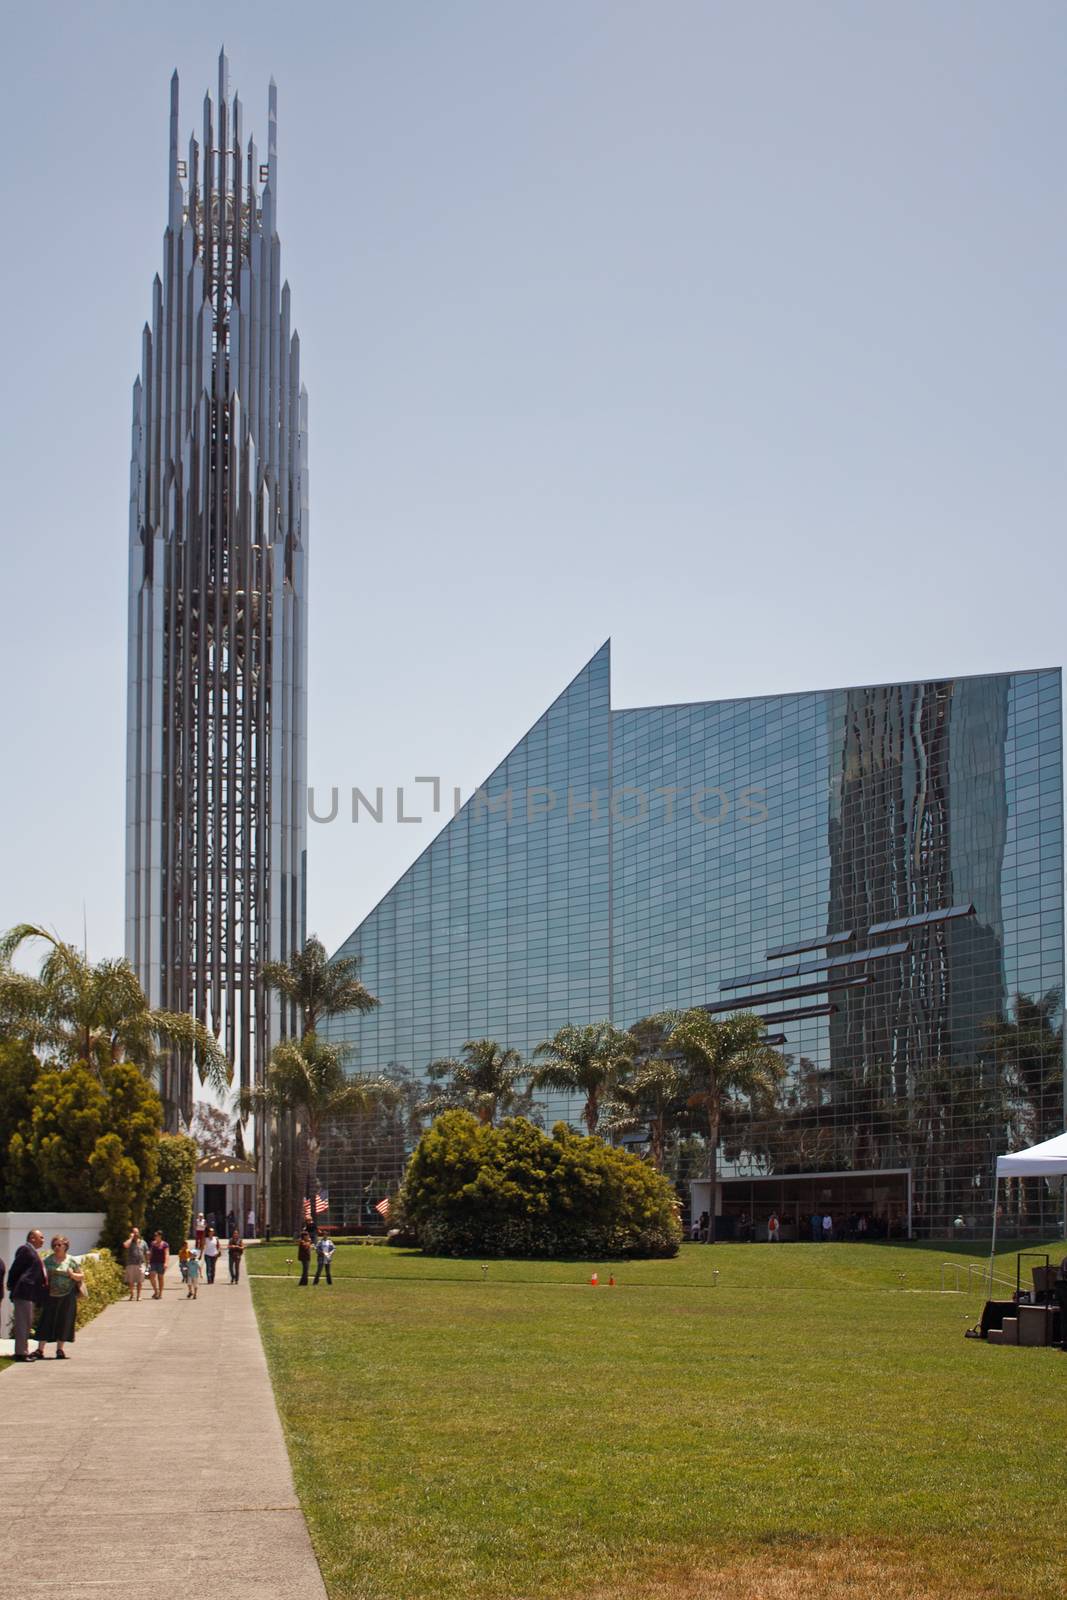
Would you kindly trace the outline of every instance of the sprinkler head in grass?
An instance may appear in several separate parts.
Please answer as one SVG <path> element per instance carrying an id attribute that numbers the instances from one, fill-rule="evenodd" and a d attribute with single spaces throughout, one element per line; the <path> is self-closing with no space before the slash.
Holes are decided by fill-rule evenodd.
<path id="1" fill-rule="evenodd" d="M 713 1271 L 713 1287 L 717 1287 L 719 1278 L 719 1269 L 715 1268 Z"/>
<path id="2" fill-rule="evenodd" d="M 483 1281 L 486 1279 L 488 1271 L 488 1264 L 482 1264 L 481 1269 Z"/>

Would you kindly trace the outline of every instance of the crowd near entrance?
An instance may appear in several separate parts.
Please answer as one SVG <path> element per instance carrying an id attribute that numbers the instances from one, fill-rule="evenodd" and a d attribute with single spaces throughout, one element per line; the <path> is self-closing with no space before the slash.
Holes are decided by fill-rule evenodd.
<path id="1" fill-rule="evenodd" d="M 780 1242 L 895 1239 L 912 1238 L 914 1226 L 910 1169 L 725 1179 L 719 1183 L 715 1239 L 740 1242 L 768 1241 L 775 1221 L 774 1234 Z M 706 1221 L 710 1208 L 710 1183 L 698 1180 L 691 1183 L 691 1238 L 707 1237 Z"/>

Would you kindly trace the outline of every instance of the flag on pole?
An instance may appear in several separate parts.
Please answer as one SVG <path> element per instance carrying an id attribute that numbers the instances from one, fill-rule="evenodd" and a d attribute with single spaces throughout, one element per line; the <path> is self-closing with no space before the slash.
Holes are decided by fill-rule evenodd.
<path id="1" fill-rule="evenodd" d="M 329 1209 L 329 1198 L 326 1189 L 320 1189 L 317 1193 L 315 1199 L 315 1211 L 317 1216 Z"/>
<path id="2" fill-rule="evenodd" d="M 309 1197 L 305 1196 L 303 1203 L 303 1220 L 310 1223 L 311 1217 L 311 1202 Z"/>
<path id="3" fill-rule="evenodd" d="M 387 1196 L 373 1207 L 377 1213 L 381 1215 L 384 1220 L 388 1220 L 391 1212 L 391 1204 L 389 1198 Z"/>

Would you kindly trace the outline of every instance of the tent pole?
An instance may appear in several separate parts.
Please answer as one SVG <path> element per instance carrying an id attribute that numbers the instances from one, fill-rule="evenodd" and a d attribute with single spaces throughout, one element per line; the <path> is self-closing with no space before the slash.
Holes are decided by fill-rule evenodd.
<path id="1" fill-rule="evenodd" d="M 994 1184 L 992 1230 L 987 1295 L 987 1300 L 991 1300 L 993 1296 L 993 1277 L 997 1228 L 998 1210 L 999 1176 L 995 1161 L 994 1168 Z"/>

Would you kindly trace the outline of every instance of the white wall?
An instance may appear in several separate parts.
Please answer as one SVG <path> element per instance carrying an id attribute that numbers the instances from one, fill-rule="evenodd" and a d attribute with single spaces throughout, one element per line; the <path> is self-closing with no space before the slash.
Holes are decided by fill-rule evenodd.
<path id="1" fill-rule="evenodd" d="M 83 1212 L 67 1213 L 28 1212 L 0 1212 L 0 1256 L 5 1264 L 5 1282 L 4 1291 L 6 1295 L 6 1272 L 10 1267 L 17 1247 L 25 1242 L 27 1233 L 34 1227 L 39 1228 L 45 1237 L 45 1254 L 49 1250 L 51 1238 L 60 1233 L 71 1240 L 71 1254 L 77 1256 L 97 1247 L 107 1214 Z"/>

